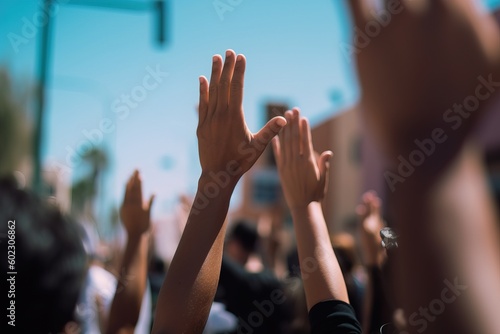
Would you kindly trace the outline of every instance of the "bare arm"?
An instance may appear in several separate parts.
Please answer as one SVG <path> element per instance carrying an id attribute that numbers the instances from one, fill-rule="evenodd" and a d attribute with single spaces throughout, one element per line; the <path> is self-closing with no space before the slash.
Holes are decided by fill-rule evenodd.
<path id="1" fill-rule="evenodd" d="M 500 305 L 500 235 L 498 227 L 498 218 L 488 186 L 480 150 L 469 142 L 460 152 L 452 162 L 438 182 L 434 183 L 430 186 L 428 195 L 424 200 L 424 208 L 426 224 L 421 227 L 429 233 L 435 236 L 434 239 L 438 242 L 442 257 L 446 259 L 453 271 L 454 276 L 445 278 L 452 283 L 456 278 L 461 286 L 461 295 L 457 296 L 457 304 L 461 305 L 472 317 L 470 323 L 475 332 L 482 333 L 497 333 L 500 328 L 500 320 L 496 311 Z M 403 232 L 408 233 L 415 230 L 410 227 L 403 226 Z M 409 215 L 402 212 L 397 213 L 407 220 Z"/>
<path id="2" fill-rule="evenodd" d="M 499 263 L 498 241 L 495 215 L 484 182 L 484 175 L 481 168 L 472 168 L 470 152 L 463 147 L 471 130 L 484 113 L 488 104 L 497 93 L 500 76 L 500 31 L 492 16 L 479 11 L 474 0 L 419 0 L 415 1 L 383 1 L 383 6 L 392 13 L 391 23 L 364 49 L 357 54 L 358 71 L 362 88 L 362 104 L 370 123 L 390 161 L 394 162 L 392 172 L 397 172 L 401 157 L 406 159 L 418 149 L 415 142 L 426 140 L 434 146 L 433 152 L 425 157 L 425 161 L 401 182 L 389 184 L 389 200 L 394 226 L 402 236 L 396 259 L 397 269 L 392 274 L 395 284 L 394 293 L 406 313 L 411 332 L 446 333 L 496 333 L 500 330 L 497 318 L 488 313 L 500 306 L 491 299 L 496 293 L 496 286 L 489 289 L 492 294 L 480 293 L 478 274 L 496 282 L 500 281 L 500 275 L 495 263 Z M 357 27 L 363 27 L 375 17 L 368 13 L 373 12 L 372 2 L 364 0 L 350 0 Z M 446 311 L 436 315 L 429 312 L 431 302 L 451 299 L 445 293 L 450 289 L 447 282 L 469 288 L 459 293 L 464 295 L 455 302 L 446 303 Z M 472 113 L 464 108 L 465 100 L 478 100 Z M 462 196 L 474 191 L 477 196 L 466 200 Z M 487 235 L 483 244 L 476 235 Z M 418 50 L 425 50 L 425 56 L 420 58 Z M 463 188 L 465 180 L 475 180 Z M 474 235 L 467 235 L 474 224 Z M 454 205 L 453 209 L 449 204 L 452 197 Z M 454 195 L 447 200 L 445 194 Z M 467 241 L 463 245 L 455 240 Z M 488 84 L 491 89 L 485 94 Z M 456 192 L 449 192 L 453 187 Z"/>
<path id="3" fill-rule="evenodd" d="M 124 201 L 120 213 L 122 222 L 127 232 L 127 243 L 120 268 L 116 292 L 111 307 L 106 333 L 133 333 L 138 320 L 141 308 L 143 297 L 147 282 L 147 270 L 148 248 L 150 229 L 150 211 L 154 197 L 151 197 L 147 206 L 143 207 L 142 194 L 142 187 L 139 174 L 136 170 L 127 183 Z"/>
<path id="4" fill-rule="evenodd" d="M 333 154 L 329 151 L 325 152 L 317 159 L 313 150 L 309 125 L 305 118 L 301 118 L 297 108 L 285 114 L 288 123 L 278 138 L 273 139 L 273 147 L 285 197 L 292 214 L 300 263 L 302 270 L 308 310 L 319 302 L 334 299 L 348 302 L 346 285 L 330 241 L 320 202 L 326 190 L 326 179 L 328 171 L 328 160 Z"/>
<path id="5" fill-rule="evenodd" d="M 282 117 L 277 117 L 269 121 L 263 129 L 254 135 L 249 131 L 244 120 L 242 105 L 243 93 L 243 81 L 246 61 L 243 55 L 237 55 L 231 50 L 227 50 L 224 67 L 220 56 L 214 56 L 210 84 L 205 77 L 200 77 L 199 122 L 197 132 L 202 173 L 198 185 L 198 190 L 183 234 L 160 292 L 154 324 L 153 333 L 200 333 L 204 328 L 215 293 L 220 272 L 224 235 L 226 227 L 224 223 L 232 193 L 239 179 L 255 162 L 270 141 L 286 123 Z"/>
<path id="6" fill-rule="evenodd" d="M 385 225 L 381 215 L 381 200 L 374 191 L 369 191 L 362 195 L 362 203 L 357 206 L 356 211 L 360 221 L 359 231 L 360 241 L 361 258 L 367 274 L 367 280 L 364 293 L 363 304 L 363 318 L 362 320 L 363 332 L 369 333 L 372 325 L 373 310 L 376 297 L 376 289 L 381 289 L 382 287 L 375 283 L 379 281 L 374 275 L 380 276 L 379 272 L 385 259 L 385 254 L 381 242 L 380 231 Z M 386 319 L 388 323 L 391 319 Z"/>

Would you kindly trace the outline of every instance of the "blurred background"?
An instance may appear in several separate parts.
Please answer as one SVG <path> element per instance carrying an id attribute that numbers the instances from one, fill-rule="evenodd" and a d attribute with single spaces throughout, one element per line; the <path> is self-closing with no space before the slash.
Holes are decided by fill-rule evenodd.
<path id="1" fill-rule="evenodd" d="M 359 95 L 353 58 L 352 24 L 346 1 L 224 0 L 1 0 L 0 5 L 0 63 L 1 69 L 0 126 L 1 172 L 14 169 L 20 181 L 42 193 L 55 196 L 62 208 L 88 222 L 100 239 L 109 240 L 117 235 L 118 209 L 123 195 L 125 182 L 135 168 L 141 171 L 145 194 L 156 193 L 157 199 L 152 211 L 157 233 L 164 240 L 157 247 L 161 256 L 167 259 L 173 255 L 175 240 L 180 234 L 200 173 L 195 132 L 197 124 L 198 75 L 210 75 L 212 54 L 223 54 L 228 47 L 247 56 L 247 67 L 244 104 L 246 121 L 255 132 L 271 117 L 297 105 L 312 122 L 315 146 L 319 150 L 332 149 L 335 154 L 325 214 L 328 224 L 334 229 L 346 228 L 355 220 L 354 210 L 363 191 L 374 188 L 382 196 L 388 190 L 383 176 L 384 162 L 359 116 L 357 102 Z M 230 219 L 244 217 L 255 221 L 266 220 L 273 226 L 287 221 L 272 154 L 267 151 L 240 183 L 231 202 Z M 477 133 L 487 152 L 493 187 L 499 188 L 500 137 L 491 119 Z M 500 7 L 500 0 L 485 0 L 479 4 L 489 10 Z"/>

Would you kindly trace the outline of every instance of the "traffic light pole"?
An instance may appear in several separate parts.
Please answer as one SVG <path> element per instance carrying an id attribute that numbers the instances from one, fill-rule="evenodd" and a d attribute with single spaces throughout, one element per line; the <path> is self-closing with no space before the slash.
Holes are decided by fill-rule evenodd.
<path id="1" fill-rule="evenodd" d="M 44 118 L 46 103 L 46 86 L 47 82 L 50 51 L 51 33 L 51 15 L 50 15 L 53 4 L 53 0 L 44 0 L 44 9 L 47 14 L 47 20 L 41 29 L 40 54 L 38 69 L 39 83 L 37 89 L 37 101 L 35 119 L 35 126 L 33 140 L 33 188 L 37 193 L 42 194 L 44 190 L 44 186 L 42 174 L 42 151 L 44 140 Z M 66 4 L 80 5 L 140 11 L 153 8 L 157 13 L 157 23 L 158 31 L 157 37 L 160 45 L 166 41 L 165 30 L 164 32 L 166 22 L 165 17 L 165 0 L 155 0 L 149 4 L 135 1 L 116 1 L 88 0 L 84 1 L 80 0 L 74 0 Z"/>

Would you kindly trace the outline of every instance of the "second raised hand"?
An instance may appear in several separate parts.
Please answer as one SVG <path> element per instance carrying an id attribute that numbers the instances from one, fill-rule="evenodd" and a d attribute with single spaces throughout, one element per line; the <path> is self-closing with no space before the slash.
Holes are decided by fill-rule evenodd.
<path id="1" fill-rule="evenodd" d="M 136 170 L 127 182 L 124 200 L 120 210 L 120 216 L 125 229 L 130 237 L 138 237 L 150 229 L 150 215 L 151 209 L 154 199 L 154 195 L 151 196 L 147 205 L 144 206 L 142 194 L 142 181 L 139 172 Z"/>
<path id="2" fill-rule="evenodd" d="M 203 76 L 199 77 L 200 83 L 199 122 L 197 131 L 200 161 L 202 169 L 202 177 L 215 173 L 225 172 L 227 177 L 236 182 L 255 162 L 275 135 L 287 124 L 283 117 L 274 117 L 258 133 L 252 133 L 248 128 L 244 119 L 243 106 L 243 92 L 246 61 L 244 55 L 236 55 L 233 50 L 227 50 L 224 64 L 220 55 L 214 55 L 210 82 Z"/>
<path id="3" fill-rule="evenodd" d="M 295 108 L 291 111 L 286 111 L 285 116 L 288 123 L 278 138 L 274 138 L 273 143 L 273 148 L 282 185 L 287 204 L 291 210 L 300 207 L 304 207 L 314 201 L 321 201 L 326 193 L 327 181 L 329 166 L 328 160 L 334 155 L 331 151 L 326 151 L 318 156 L 313 149 L 310 127 L 306 118 L 300 116 L 299 108 Z"/>

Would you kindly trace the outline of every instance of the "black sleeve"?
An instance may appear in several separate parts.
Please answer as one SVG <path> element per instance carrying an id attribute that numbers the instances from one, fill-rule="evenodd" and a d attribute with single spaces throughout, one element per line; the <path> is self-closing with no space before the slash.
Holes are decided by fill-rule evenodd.
<path id="1" fill-rule="evenodd" d="M 370 333 L 375 332 L 379 332 L 379 330 L 384 324 L 392 322 L 392 316 L 394 308 L 392 306 L 388 297 L 390 295 L 390 291 L 387 287 L 389 282 L 384 279 L 385 278 L 390 277 L 388 272 L 383 273 L 377 266 L 367 269 L 371 279 L 369 281 L 372 286 L 373 295 L 369 322 L 370 326 Z"/>
<path id="2" fill-rule="evenodd" d="M 362 332 L 361 326 L 356 318 L 353 308 L 348 304 L 342 301 L 336 300 L 331 300 L 318 303 L 312 307 L 309 313 L 309 319 L 311 327 L 311 334 L 361 334 Z"/>

